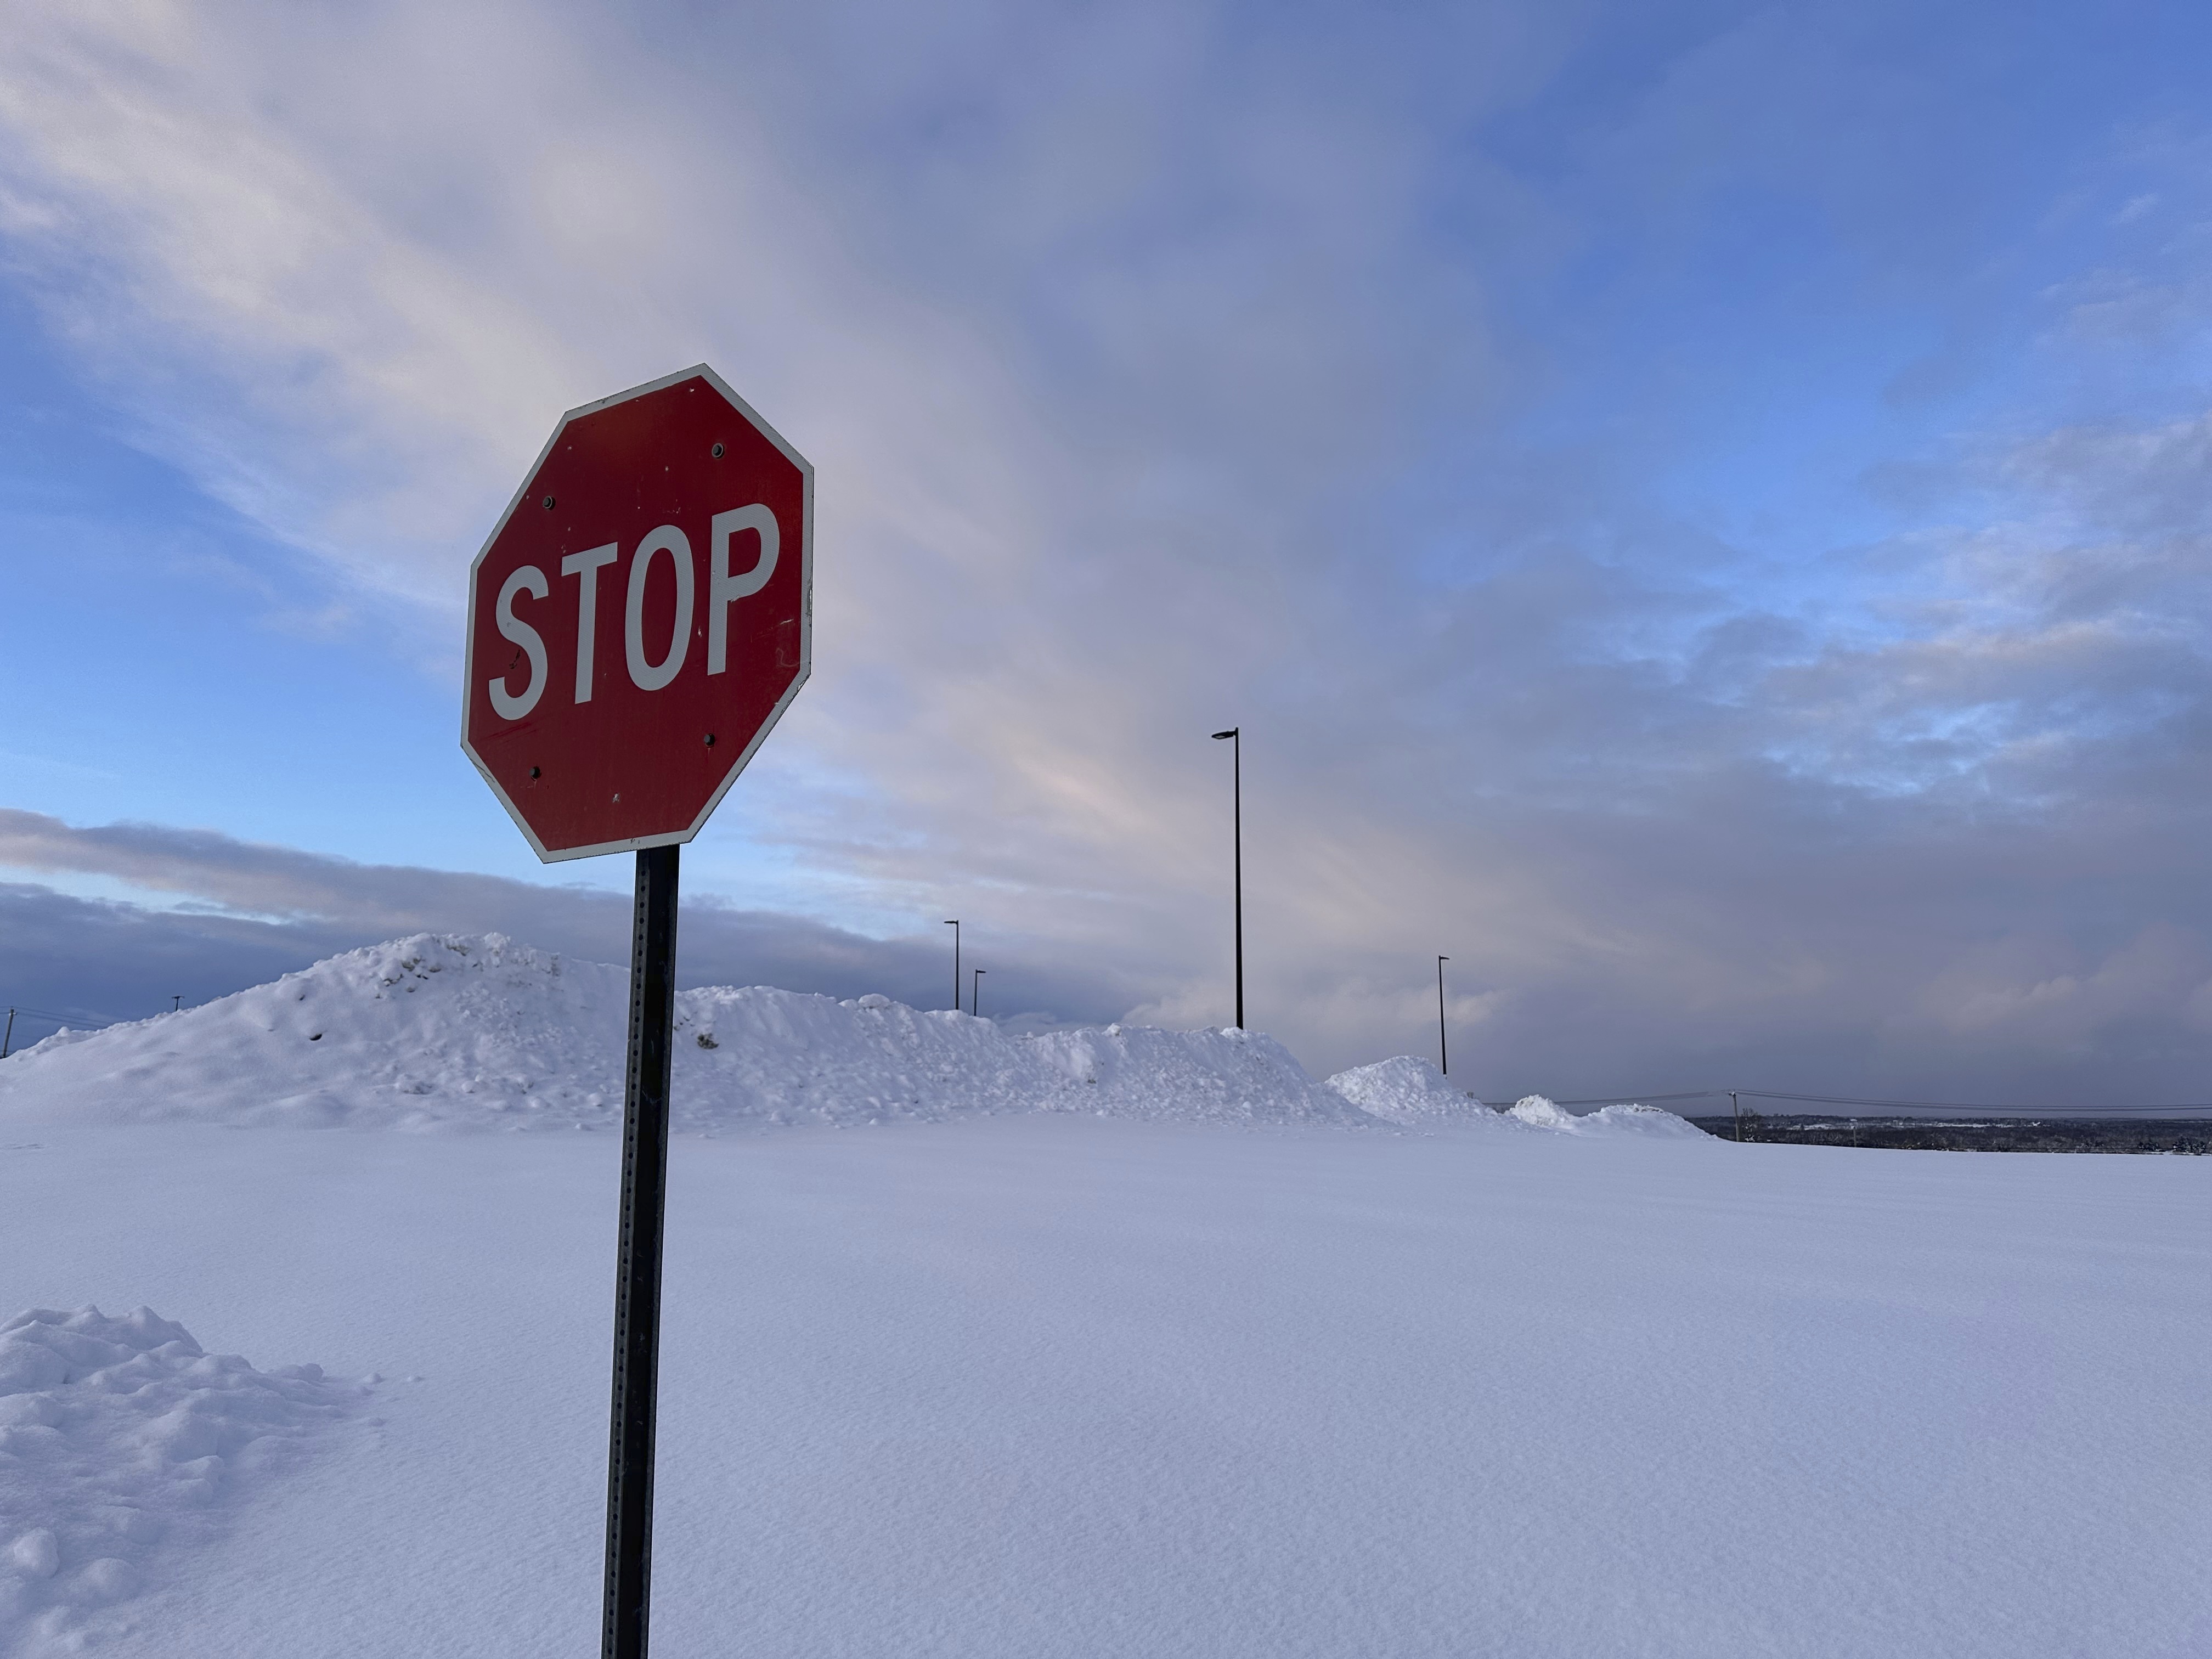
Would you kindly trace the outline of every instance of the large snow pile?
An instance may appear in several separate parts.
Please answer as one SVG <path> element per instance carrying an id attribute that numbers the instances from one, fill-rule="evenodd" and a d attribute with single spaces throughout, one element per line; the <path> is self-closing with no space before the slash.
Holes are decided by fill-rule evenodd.
<path id="1" fill-rule="evenodd" d="M 33 1308 L 0 1326 L 0 1636 L 22 1631 L 37 1647 L 72 1651 L 148 1583 L 150 1560 L 163 1547 L 213 1535 L 236 1491 L 300 1456 L 305 1443 L 362 1398 L 362 1386 L 329 1382 L 313 1364 L 261 1372 L 237 1355 L 207 1356 L 187 1331 L 144 1308 L 117 1319 L 89 1306 L 72 1313 Z"/>
<path id="2" fill-rule="evenodd" d="M 57 1034 L 0 1066 L 0 1109 L 21 1117 L 368 1126 L 590 1128 L 619 1123 L 629 982 L 627 969 L 540 952 L 500 937 L 423 935 L 353 951 L 198 1008 L 92 1032 Z M 694 1132 L 746 1124 L 842 1124 L 1051 1110 L 1228 1122 L 1316 1123 L 1373 1121 L 1316 1081 L 1273 1039 L 1236 1030 L 1173 1031 L 1115 1026 L 1022 1038 L 957 1012 L 922 1012 L 873 995 L 847 1001 L 763 988 L 711 988 L 680 993 L 676 1019 L 674 1126 Z"/>
<path id="3" fill-rule="evenodd" d="M 1532 1127 L 1576 1135 L 1638 1135 L 1705 1138 L 1705 1132 L 1679 1116 L 1658 1108 L 1638 1103 L 1613 1104 L 1588 1114 L 1574 1115 L 1540 1094 L 1522 1097 L 1507 1113 L 1512 1118 Z"/>
<path id="4" fill-rule="evenodd" d="M 1329 1078 L 1326 1085 L 1370 1115 L 1405 1127 L 1425 1127 L 1470 1122 L 1510 1131 L 1530 1127 L 1492 1109 L 1466 1091 L 1455 1087 L 1424 1058 L 1400 1056 L 1343 1072 Z"/>
<path id="5" fill-rule="evenodd" d="M 192 1009 L 89 1032 L 60 1032 L 0 1064 L 0 1110 L 20 1121 L 69 1120 L 359 1127 L 592 1129 L 620 1124 L 629 988 L 628 969 L 539 951 L 501 937 L 420 935 L 339 955 L 278 981 Z M 1456 1122 L 1591 1134 L 1652 1123 L 1695 1135 L 1683 1121 L 1643 1108 L 1613 1108 L 1583 1119 L 1525 1101 L 1507 1117 L 1452 1087 L 1425 1061 L 1403 1056 L 1316 1082 L 1273 1038 L 1232 1029 L 1179 1031 L 1115 1024 L 1021 1037 L 958 1012 L 921 1012 L 875 994 L 846 1000 L 760 987 L 682 991 L 677 1003 L 673 1127 L 685 1132 L 799 1124 L 839 1125 L 1051 1111 L 1200 1122 L 1436 1127 Z"/>

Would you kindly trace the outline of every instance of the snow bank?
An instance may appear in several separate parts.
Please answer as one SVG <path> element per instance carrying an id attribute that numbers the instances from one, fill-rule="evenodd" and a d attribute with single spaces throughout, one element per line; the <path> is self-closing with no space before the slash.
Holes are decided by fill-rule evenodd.
<path id="1" fill-rule="evenodd" d="M 0 1650 L 74 1651 L 149 1580 L 149 1560 L 165 1547 L 216 1531 L 222 1509 L 257 1480 L 297 1458 L 311 1437 L 346 1413 L 365 1389 L 326 1380 L 314 1364 L 260 1372 L 239 1356 L 207 1356 L 185 1329 L 143 1308 L 117 1319 L 89 1306 L 72 1313 L 33 1308 L 0 1326 Z"/>
<path id="2" fill-rule="evenodd" d="M 0 1109 L 15 1116 L 318 1126 L 590 1129 L 619 1125 L 629 982 L 627 969 L 543 953 L 499 937 L 422 935 L 346 953 L 276 981 L 197 1008 L 89 1033 L 58 1033 L 0 1065 Z M 1171 1031 L 1115 1026 L 1025 1038 L 959 1012 L 921 1012 L 875 994 L 848 1001 L 764 988 L 712 988 L 680 993 L 676 1019 L 674 1127 L 690 1133 L 751 1125 L 847 1124 L 1048 1110 L 1238 1123 L 1374 1122 L 1342 1097 L 1315 1082 L 1273 1039 L 1236 1030 Z"/>
<path id="3" fill-rule="evenodd" d="M 1425 1059 L 1400 1056 L 1340 1073 L 1328 1079 L 1327 1086 L 1370 1115 L 1406 1127 L 1429 1127 L 1469 1122 L 1514 1131 L 1528 1127 L 1491 1109 L 1467 1091 L 1455 1087 Z"/>
<path id="4" fill-rule="evenodd" d="M 1510 1116 L 1533 1127 L 1571 1134 L 1588 1136 L 1647 1136 L 1669 1138 L 1705 1138 L 1705 1132 L 1680 1116 L 1655 1107 L 1634 1103 L 1612 1104 L 1595 1112 L 1579 1115 L 1568 1112 L 1544 1096 L 1534 1095 L 1522 1097 L 1507 1112 Z"/>
<path id="5" fill-rule="evenodd" d="M 0 1112 L 21 1121 L 57 1119 L 404 1128 L 613 1129 L 620 1124 L 629 985 L 628 969 L 535 951 L 501 937 L 420 935 L 337 956 L 281 980 L 192 1009 L 87 1033 L 62 1031 L 0 1063 Z M 1449 1084 L 1426 1061 L 1403 1055 L 1317 1082 L 1273 1038 L 1233 1029 L 1177 1031 L 1117 1025 L 1025 1036 L 957 1012 L 921 1012 L 875 994 L 846 1000 L 757 987 L 694 988 L 677 998 L 673 1127 L 690 1133 L 786 1125 L 845 1125 L 1041 1112 L 1236 1124 L 1473 1125 L 1577 1133 L 1698 1133 L 1671 1115 L 1630 1106 L 1577 1118 L 1535 1097 L 1500 1115 Z"/>

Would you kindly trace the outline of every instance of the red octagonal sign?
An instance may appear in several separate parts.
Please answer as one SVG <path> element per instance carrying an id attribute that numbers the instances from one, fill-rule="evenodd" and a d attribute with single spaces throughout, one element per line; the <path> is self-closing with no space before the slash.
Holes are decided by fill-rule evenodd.
<path id="1" fill-rule="evenodd" d="M 471 567 L 463 747 L 545 861 L 684 842 L 694 836 L 805 682 L 811 666 L 812 467 L 703 364 L 566 414 Z"/>

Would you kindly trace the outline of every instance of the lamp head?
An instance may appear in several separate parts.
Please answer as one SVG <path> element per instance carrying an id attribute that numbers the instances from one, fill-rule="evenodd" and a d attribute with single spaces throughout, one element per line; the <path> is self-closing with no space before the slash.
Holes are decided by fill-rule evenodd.
<path id="1" fill-rule="evenodd" d="M 1227 739 L 1236 738 L 1238 734 L 1239 728 L 1231 728 L 1231 729 L 1215 732 L 1212 734 L 1212 738 L 1217 740 Z"/>

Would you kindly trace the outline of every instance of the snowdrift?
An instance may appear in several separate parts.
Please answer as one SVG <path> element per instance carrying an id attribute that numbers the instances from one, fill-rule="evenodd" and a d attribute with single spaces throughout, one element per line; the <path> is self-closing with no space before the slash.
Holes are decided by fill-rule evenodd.
<path id="1" fill-rule="evenodd" d="M 9 1118 L 442 1129 L 615 1129 L 621 1121 L 628 970 L 539 951 L 499 936 L 420 935 L 343 954 L 273 982 L 192 1009 L 87 1033 L 60 1032 L 0 1064 L 0 1114 Z M 1234 1030 L 1182 1031 L 1116 1025 L 1019 1037 L 961 1012 L 917 1011 L 876 994 L 847 1000 L 759 987 L 700 988 L 678 994 L 672 1127 L 687 1133 L 787 1125 L 846 1125 L 1048 1111 L 1210 1123 L 1433 1127 L 1463 1122 L 1507 1131 L 1610 1132 L 1607 1116 L 1500 1115 L 1452 1087 L 1425 1061 L 1402 1057 L 1317 1082 L 1273 1038 Z"/>
<path id="2" fill-rule="evenodd" d="M 1514 1120 L 1534 1128 L 1582 1136 L 1640 1136 L 1705 1138 L 1705 1132 L 1677 1115 L 1659 1108 L 1638 1103 L 1612 1104 L 1595 1112 L 1579 1115 L 1569 1112 L 1546 1097 L 1534 1095 L 1522 1097 L 1505 1114 Z"/>
<path id="3" fill-rule="evenodd" d="M 1532 1127 L 1491 1109 L 1467 1091 L 1455 1087 L 1427 1060 L 1406 1055 L 1338 1073 L 1326 1085 L 1364 1111 L 1383 1121 L 1407 1127 L 1436 1127 L 1448 1124 L 1473 1123 L 1511 1133 Z"/>
<path id="4" fill-rule="evenodd" d="M 0 1646 L 15 1623 L 61 1651 L 75 1651 L 88 1638 L 84 1621 L 139 1594 L 161 1552 L 214 1535 L 239 1492 L 300 1461 L 323 1432 L 358 1407 L 368 1389 L 328 1378 L 313 1364 L 260 1371 L 238 1355 L 207 1355 L 185 1328 L 143 1308 L 118 1318 L 88 1306 L 72 1312 L 33 1308 L 0 1325 Z"/>
<path id="5" fill-rule="evenodd" d="M 1404 1127 L 1421 1128 L 1468 1127 L 1492 1133 L 1518 1133 L 1545 1132 L 1583 1137 L 1658 1136 L 1705 1138 L 1704 1132 L 1673 1113 L 1643 1104 L 1620 1103 L 1577 1115 L 1541 1095 L 1524 1097 L 1510 1108 L 1498 1111 L 1452 1085 L 1427 1060 L 1407 1055 L 1339 1073 L 1326 1085 L 1373 1117 Z"/>

